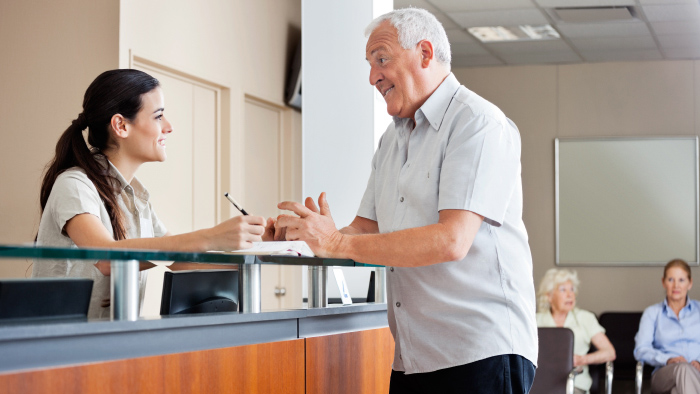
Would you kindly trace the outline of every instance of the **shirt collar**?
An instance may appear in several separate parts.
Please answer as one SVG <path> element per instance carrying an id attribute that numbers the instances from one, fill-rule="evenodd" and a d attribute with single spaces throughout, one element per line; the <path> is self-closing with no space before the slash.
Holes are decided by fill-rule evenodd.
<path id="1" fill-rule="evenodd" d="M 459 82 L 456 78 L 453 73 L 450 73 L 426 101 L 418 110 L 416 114 L 416 121 L 420 123 L 420 118 L 419 113 L 428 120 L 432 128 L 437 131 L 440 127 L 445 114 L 454 95 L 460 86 Z M 403 129 L 407 122 L 411 122 L 411 119 L 394 116 L 393 118 L 396 129 Z"/>
<path id="2" fill-rule="evenodd" d="M 148 201 L 150 195 L 146 188 L 144 187 L 136 177 L 133 178 L 131 183 L 129 184 L 124 177 L 114 165 L 105 156 L 101 155 L 96 155 L 96 159 L 104 165 L 106 164 L 111 175 L 119 182 L 120 186 L 120 192 L 124 192 L 127 187 L 131 187 L 135 196 L 143 200 Z"/>
<path id="3" fill-rule="evenodd" d="M 689 312 L 692 312 L 694 307 L 693 304 L 689 298 L 689 296 L 686 296 L 686 301 L 685 306 L 680 310 L 688 309 Z M 668 314 L 670 310 L 670 312 L 675 318 L 675 314 L 669 306 L 666 298 L 664 298 L 663 304 L 664 311 Z"/>

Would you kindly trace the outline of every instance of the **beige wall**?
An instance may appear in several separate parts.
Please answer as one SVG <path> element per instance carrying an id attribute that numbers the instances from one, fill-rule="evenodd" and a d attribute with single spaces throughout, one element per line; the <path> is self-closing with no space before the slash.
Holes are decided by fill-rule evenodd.
<path id="1" fill-rule="evenodd" d="M 52 157 L 56 142 L 60 135 L 80 112 L 84 90 L 99 72 L 118 67 L 118 50 L 119 0 L 68 0 L 59 2 L 47 1 L 0 1 L 0 118 L 0 184 L 0 244 L 32 242 L 38 228 L 40 177 L 44 166 Z M 0 260 L 0 276 L 23 277 L 29 265 L 23 261 Z"/>
<path id="2" fill-rule="evenodd" d="M 489 68 L 465 68 L 452 70 L 461 83 L 498 106 L 518 125 L 522 138 L 522 166 L 524 197 L 524 220 L 528 230 L 534 265 L 534 277 L 536 286 L 546 270 L 555 266 L 554 149 L 554 139 L 558 137 L 681 135 L 697 135 L 700 131 L 700 84 L 694 77 L 700 70 L 700 61 L 660 61 L 546 66 L 493 67 Z M 662 267 L 576 267 L 582 282 L 578 299 L 580 307 L 599 313 L 605 311 L 643 310 L 647 306 L 662 300 L 664 294 L 661 285 Z M 691 298 L 700 298 L 700 285 L 691 291 Z M 693 275 L 700 276 L 700 269 L 692 268 Z"/>
<path id="3" fill-rule="evenodd" d="M 101 72 L 109 69 L 129 67 L 130 53 L 220 85 L 226 89 L 221 102 L 229 111 L 222 111 L 225 150 L 230 150 L 229 160 L 222 169 L 231 191 L 242 188 L 240 175 L 247 166 L 260 164 L 242 162 L 243 101 L 245 93 L 276 104 L 282 104 L 288 63 L 294 44 L 300 40 L 301 0 L 218 0 L 204 1 L 68 0 L 59 2 L 43 0 L 39 1 L 0 1 L 0 8 L 0 135 L 3 141 L 0 147 L 0 244 L 32 242 L 38 226 L 39 214 L 38 197 L 41 172 L 52 156 L 58 136 L 80 112 L 83 94 L 90 82 Z M 27 264 L 16 264 L 0 259 L 0 277 L 20 277 L 25 275 Z M 294 113 L 289 116 L 294 134 L 300 134 L 301 117 Z M 222 205 L 226 210 L 223 214 L 229 214 L 230 205 Z"/>
<path id="4" fill-rule="evenodd" d="M 119 67 L 129 67 L 129 55 L 134 55 L 221 86 L 229 97 L 224 103 L 229 109 L 223 113 L 222 139 L 222 190 L 229 190 L 236 195 L 244 195 L 242 175 L 248 165 L 265 165 L 264 152 L 260 152 L 260 160 L 254 164 L 243 162 L 244 100 L 246 94 L 277 105 L 283 105 L 285 80 L 294 45 L 301 39 L 301 0 L 233 0 L 215 0 L 202 2 L 151 0 L 147 1 L 121 0 L 119 55 Z M 236 214 L 231 205 L 222 199 L 220 207 L 224 218 Z M 295 130 L 300 131 L 300 117 L 294 116 Z"/>

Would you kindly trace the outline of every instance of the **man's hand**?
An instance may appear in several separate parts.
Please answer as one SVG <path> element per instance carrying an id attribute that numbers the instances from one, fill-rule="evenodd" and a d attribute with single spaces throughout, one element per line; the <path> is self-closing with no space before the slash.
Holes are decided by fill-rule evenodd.
<path id="1" fill-rule="evenodd" d="M 574 356 L 573 363 L 574 367 L 582 366 L 587 364 L 585 360 L 585 356 L 578 355 L 574 354 Z"/>
<path id="2" fill-rule="evenodd" d="M 325 191 L 318 198 L 319 207 L 317 207 L 312 198 L 308 197 L 305 201 L 305 206 L 295 202 L 284 201 L 278 204 L 278 208 L 291 211 L 298 215 L 298 217 L 290 215 L 280 215 L 277 220 L 277 226 L 286 228 L 286 239 L 292 241 L 298 240 L 305 241 L 317 256 L 322 257 L 334 257 L 338 250 L 338 248 L 343 236 L 337 229 L 331 216 L 330 209 L 327 201 Z"/>
<path id="3" fill-rule="evenodd" d="M 671 358 L 667 361 L 667 365 L 673 364 L 676 363 L 687 363 L 687 361 L 683 356 L 680 356 Z"/>
<path id="4" fill-rule="evenodd" d="M 690 364 L 697 370 L 700 372 L 700 362 L 696 360 L 693 360 Z"/>
<path id="5" fill-rule="evenodd" d="M 266 242 L 269 241 L 285 241 L 286 227 L 279 227 L 276 218 L 268 218 L 265 229 L 265 233 L 262 236 L 262 240 Z"/>

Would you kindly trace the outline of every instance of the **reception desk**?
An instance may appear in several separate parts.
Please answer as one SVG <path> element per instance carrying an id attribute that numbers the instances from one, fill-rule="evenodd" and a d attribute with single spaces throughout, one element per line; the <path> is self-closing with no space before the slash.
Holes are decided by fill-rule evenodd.
<path id="1" fill-rule="evenodd" d="M 0 393 L 328 393 L 388 393 L 394 343 L 388 328 L 385 302 L 293 310 L 263 311 L 256 313 L 225 313 L 160 317 L 156 318 L 7 323 L 0 325 Z"/>

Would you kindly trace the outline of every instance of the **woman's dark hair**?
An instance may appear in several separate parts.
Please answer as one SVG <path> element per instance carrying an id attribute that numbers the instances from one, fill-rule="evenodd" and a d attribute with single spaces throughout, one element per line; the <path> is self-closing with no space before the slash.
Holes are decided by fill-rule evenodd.
<path id="1" fill-rule="evenodd" d="M 123 222 L 123 215 L 117 203 L 117 195 L 119 191 L 119 181 L 110 174 L 109 169 L 95 159 L 94 155 L 101 154 L 110 144 L 110 125 L 113 115 L 118 114 L 133 122 L 142 105 L 142 95 L 151 91 L 160 85 L 158 80 L 141 71 L 130 69 L 118 69 L 104 72 L 93 81 L 85 92 L 83 103 L 83 111 L 63 133 L 57 142 L 55 156 L 48 164 L 41 187 L 40 198 L 41 211 L 43 212 L 56 179 L 64 171 L 73 167 L 81 167 L 94 184 L 109 215 L 115 240 L 126 239 L 126 232 Z M 88 143 L 95 149 L 92 153 L 85 142 L 82 131 L 88 128 Z"/>
<path id="2" fill-rule="evenodd" d="M 689 267 L 688 263 L 681 259 L 673 259 L 667 263 L 664 269 L 664 274 L 663 278 L 666 278 L 667 272 L 669 269 L 675 267 L 683 269 L 687 274 L 689 280 L 692 280 L 691 271 L 690 267 Z"/>

